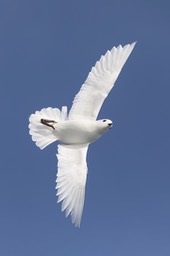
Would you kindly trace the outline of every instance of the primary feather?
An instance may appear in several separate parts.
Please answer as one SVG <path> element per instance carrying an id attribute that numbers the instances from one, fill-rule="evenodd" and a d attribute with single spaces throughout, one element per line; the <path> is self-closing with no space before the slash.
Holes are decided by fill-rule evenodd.
<path id="1" fill-rule="evenodd" d="M 58 161 L 58 170 L 56 182 L 57 182 L 56 188 L 57 190 L 58 202 L 62 202 L 62 211 L 66 210 L 66 217 L 71 214 L 72 221 L 75 225 L 79 227 L 80 225 L 82 214 L 84 203 L 85 188 L 87 173 L 87 169 L 86 156 L 88 148 L 88 145 L 84 146 L 74 147 L 69 147 L 62 145 L 58 145 L 58 155 L 57 153 Z"/>
<path id="2" fill-rule="evenodd" d="M 97 61 L 95 65 L 92 69 L 87 78 L 85 82 L 82 86 L 79 92 L 75 97 L 72 107 L 69 113 L 69 119 L 89 119 L 96 120 L 97 116 L 105 99 L 114 85 L 124 65 L 132 51 L 136 43 L 135 42 L 131 44 L 128 44 L 123 47 L 121 45 L 117 47 L 113 47 L 111 51 L 109 51 Z"/>

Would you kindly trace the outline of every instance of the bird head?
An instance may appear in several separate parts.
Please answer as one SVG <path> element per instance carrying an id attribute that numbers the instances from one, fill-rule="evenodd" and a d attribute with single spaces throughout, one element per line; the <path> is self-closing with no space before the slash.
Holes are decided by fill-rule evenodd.
<path id="1" fill-rule="evenodd" d="M 102 119 L 97 121 L 99 125 L 102 130 L 107 131 L 109 128 L 110 130 L 113 125 L 113 122 L 111 120 L 107 119 Z"/>

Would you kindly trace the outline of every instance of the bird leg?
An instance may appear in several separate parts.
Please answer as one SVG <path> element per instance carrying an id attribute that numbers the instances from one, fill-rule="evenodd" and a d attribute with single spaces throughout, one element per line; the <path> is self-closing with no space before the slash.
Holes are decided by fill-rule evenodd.
<path id="1" fill-rule="evenodd" d="M 47 126 L 52 128 L 54 131 L 55 129 L 53 125 L 54 123 L 58 123 L 53 120 L 43 119 L 41 119 L 41 123 Z"/>

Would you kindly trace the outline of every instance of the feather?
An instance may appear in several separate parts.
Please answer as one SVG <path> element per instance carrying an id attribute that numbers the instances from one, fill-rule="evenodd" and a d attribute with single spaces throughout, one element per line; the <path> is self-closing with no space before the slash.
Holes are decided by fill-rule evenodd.
<path id="1" fill-rule="evenodd" d="M 57 153 L 58 161 L 58 172 L 56 181 L 58 186 L 56 186 L 57 190 L 58 202 L 62 201 L 62 205 L 61 210 L 66 212 L 66 217 L 71 214 L 72 221 L 75 225 L 79 227 L 80 225 L 83 210 L 84 202 L 85 189 L 87 173 L 86 155 L 88 149 L 88 145 L 81 147 L 76 148 L 73 146 L 69 147 L 62 145 L 58 145 L 58 155 Z"/>
<path id="2" fill-rule="evenodd" d="M 92 69 L 87 78 L 85 82 L 82 86 L 78 94 L 75 96 L 72 107 L 69 113 L 69 119 L 73 120 L 78 119 L 87 119 L 96 120 L 96 119 L 104 101 L 113 87 L 124 65 L 132 51 L 136 43 L 136 42 L 128 44 L 123 47 L 120 44 L 117 48 L 113 47 L 111 51 L 107 51 L 105 55 L 101 57 L 99 61 L 97 61 L 95 66 Z"/>

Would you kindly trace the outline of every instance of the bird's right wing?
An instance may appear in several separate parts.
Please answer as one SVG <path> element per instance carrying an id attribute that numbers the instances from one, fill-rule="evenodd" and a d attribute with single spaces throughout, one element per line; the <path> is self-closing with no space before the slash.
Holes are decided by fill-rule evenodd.
<path id="1" fill-rule="evenodd" d="M 75 96 L 72 107 L 69 114 L 69 119 L 85 119 L 96 120 L 101 107 L 105 99 L 114 85 L 124 65 L 132 51 L 136 43 L 134 43 L 125 45 L 123 48 L 120 44 L 117 48 L 113 47 L 111 51 L 107 51 L 107 53 L 103 56 L 100 59 L 92 69 L 87 78 L 85 82 L 82 86 L 78 94 Z"/>
<path id="2" fill-rule="evenodd" d="M 70 214 L 72 221 L 76 226 L 80 227 L 80 224 L 84 205 L 85 189 L 87 173 L 87 169 L 86 156 L 88 148 L 88 145 L 76 147 L 70 146 L 58 145 L 58 155 L 57 153 L 58 161 L 58 170 L 56 182 L 57 183 L 56 188 L 57 190 L 58 202 L 62 202 L 62 206 L 60 210 L 65 211 L 66 217 Z"/>

